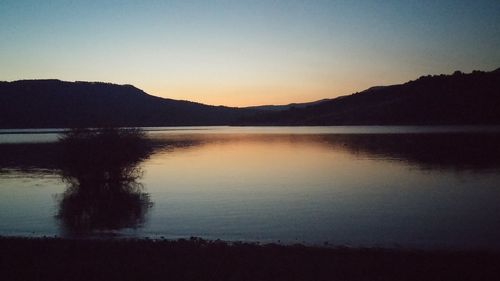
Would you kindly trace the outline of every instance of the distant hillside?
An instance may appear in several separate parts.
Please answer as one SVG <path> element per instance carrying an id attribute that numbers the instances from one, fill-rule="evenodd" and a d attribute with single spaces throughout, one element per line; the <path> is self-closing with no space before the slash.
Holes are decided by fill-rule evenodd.
<path id="1" fill-rule="evenodd" d="M 161 98 L 149 95 L 133 86 L 94 82 L 65 82 L 57 80 L 24 80 L 12 82 L 0 82 L 0 128 L 39 128 L 62 127 L 91 126 L 169 126 L 192 125 L 224 125 L 244 116 L 258 112 L 256 110 L 232 108 L 220 106 L 210 106 L 198 103 Z"/>
<path id="2" fill-rule="evenodd" d="M 431 125 L 458 124 L 500 124 L 500 69 L 490 72 L 475 71 L 469 74 L 459 72 L 449 75 L 424 76 L 404 84 L 371 88 L 364 91 L 347 96 L 307 103 L 278 106 L 261 106 L 242 108 L 235 108 L 220 106 L 211 106 L 193 102 L 168 99 L 152 96 L 133 86 L 96 82 L 67 82 L 56 80 L 25 80 L 10 82 L 0 82 L 0 128 L 48 128 L 90 126 L 179 126 L 202 125 Z"/>
<path id="3" fill-rule="evenodd" d="M 301 103 L 292 103 L 285 105 L 266 105 L 256 106 L 244 107 L 247 109 L 254 109 L 264 111 L 281 111 L 293 108 L 305 108 L 305 107 L 321 103 L 327 101 L 332 100 L 330 99 L 324 99 L 316 101 Z"/>
<path id="4" fill-rule="evenodd" d="M 399 85 L 380 87 L 373 87 L 362 92 L 340 97 L 303 108 L 292 108 L 284 111 L 260 113 L 250 117 L 244 117 L 237 122 L 238 125 L 411 125 L 466 124 L 500 124 L 500 69 L 490 72 L 475 71 L 469 74 L 464 74 L 458 71 L 451 75 L 422 76 L 416 80 Z"/>

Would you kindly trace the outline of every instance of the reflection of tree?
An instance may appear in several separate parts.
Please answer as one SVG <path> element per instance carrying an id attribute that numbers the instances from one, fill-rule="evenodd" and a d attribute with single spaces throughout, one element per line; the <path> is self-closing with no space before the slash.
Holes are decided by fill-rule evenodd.
<path id="1" fill-rule="evenodd" d="M 151 153 L 151 148 L 145 138 L 143 132 L 137 129 L 84 129 L 75 129 L 67 132 L 59 139 L 63 149 L 63 155 L 61 161 L 61 172 L 63 180 L 68 183 L 68 188 L 61 198 L 58 216 L 66 230 L 75 233 L 83 233 L 102 230 L 112 230 L 129 227 L 138 227 L 144 220 L 145 213 L 152 204 L 147 193 L 142 192 L 143 186 L 137 181 L 142 175 L 142 171 L 137 165 Z"/>

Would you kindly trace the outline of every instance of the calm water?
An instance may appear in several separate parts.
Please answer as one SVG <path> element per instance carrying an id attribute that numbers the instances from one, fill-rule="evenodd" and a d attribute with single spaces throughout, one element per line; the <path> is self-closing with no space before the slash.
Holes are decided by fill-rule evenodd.
<path id="1" fill-rule="evenodd" d="M 263 128 L 243 127 L 148 128 L 148 136 L 152 144 L 141 156 L 116 171 L 121 175 L 134 175 L 127 178 L 127 189 L 118 194 L 102 192 L 83 192 L 77 188 L 84 185 L 81 174 L 96 172 L 96 167 L 81 164 L 70 169 L 60 163 L 67 153 L 57 141 L 60 130 L 0 130 L 0 235 L 49 236 L 138 236 L 174 238 L 196 236 L 213 239 L 316 244 L 424 248 L 484 248 L 500 250 L 500 128 L 491 127 L 376 127 L 267 127 Z M 117 153 L 100 152 L 107 158 L 116 157 Z"/>

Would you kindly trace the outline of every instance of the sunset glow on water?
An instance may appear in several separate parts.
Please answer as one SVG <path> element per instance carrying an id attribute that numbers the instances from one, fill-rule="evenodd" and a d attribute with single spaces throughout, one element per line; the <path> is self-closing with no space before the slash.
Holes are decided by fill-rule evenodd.
<path id="1" fill-rule="evenodd" d="M 31 157 L 19 158 L 22 154 L 14 155 L 2 163 L 0 176 L 1 186 L 0 233 L 4 235 L 40 236 L 45 235 L 69 236 L 78 235 L 90 236 L 115 235 L 123 237 L 151 237 L 184 238 L 193 236 L 234 241 L 250 241 L 340 245 L 427 248 L 466 248 L 499 247 L 496 238 L 500 235 L 498 189 L 500 163 L 496 157 L 499 152 L 487 145 L 498 140 L 498 133 L 439 133 L 432 128 L 420 127 L 420 133 L 405 133 L 410 127 L 380 127 L 379 130 L 393 133 L 369 133 L 360 126 L 357 133 L 330 133 L 343 128 L 321 127 L 313 129 L 307 134 L 299 129 L 266 128 L 258 132 L 253 128 L 217 128 L 200 128 L 191 132 L 175 131 L 151 131 L 148 136 L 157 144 L 146 159 L 138 164 L 141 174 L 137 181 L 153 203 L 144 210 L 144 217 L 141 221 L 123 228 L 95 229 L 85 233 L 74 234 L 57 219 L 58 204 L 67 187 L 59 177 L 60 171 L 51 161 L 42 158 L 43 153 L 56 153 L 57 143 L 33 143 L 3 144 L 2 148 L 25 145 L 21 151 L 32 153 Z M 484 148 L 462 147 L 461 157 L 454 157 L 456 147 L 481 138 Z M 458 144 L 450 147 L 448 141 L 451 137 Z M 483 157 L 481 163 L 476 162 L 475 157 Z M 428 157 L 421 151 L 426 149 L 429 153 Z"/>

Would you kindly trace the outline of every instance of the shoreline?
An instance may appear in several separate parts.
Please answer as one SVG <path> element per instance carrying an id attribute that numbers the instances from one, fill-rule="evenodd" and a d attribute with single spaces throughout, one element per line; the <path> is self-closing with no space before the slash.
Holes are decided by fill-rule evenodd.
<path id="1" fill-rule="evenodd" d="M 115 239 L 111 238 L 95 239 L 83 239 L 16 237 L 8 237 L 0 236 L 0 277 L 4 280 L 334 280 L 498 280 L 500 276 L 500 252 L 490 251 L 446 250 L 420 250 L 373 248 L 325 247 L 300 245 L 263 244 L 240 242 L 228 242 L 217 240 L 206 240 L 198 238 L 171 240 L 159 239 Z"/>
<path id="2" fill-rule="evenodd" d="M 435 244 L 437 245 L 417 244 L 412 245 L 390 244 L 361 244 L 357 245 L 351 244 L 335 244 L 327 241 L 321 242 L 310 242 L 298 240 L 236 240 L 221 238 L 215 238 L 196 236 L 176 236 L 154 235 L 145 236 L 125 235 L 111 232 L 109 233 L 101 233 L 93 235 L 86 234 L 80 235 L 25 234 L 27 233 L 7 234 L 0 234 L 0 240 L 4 239 L 23 240 L 55 240 L 78 241 L 118 241 L 134 243 L 134 242 L 149 241 L 160 243 L 168 242 L 170 243 L 190 241 L 202 241 L 206 244 L 219 243 L 223 243 L 229 246 L 235 245 L 264 246 L 298 247 L 324 249 L 336 250 L 340 249 L 347 250 L 378 250 L 392 252 L 415 252 L 430 253 L 434 252 L 447 253 L 467 253 L 500 255 L 500 249 L 496 244 L 489 247 L 483 246 L 465 246 L 449 245 Z"/>

